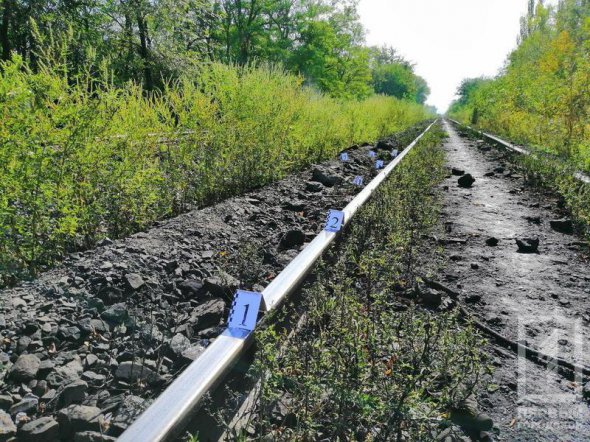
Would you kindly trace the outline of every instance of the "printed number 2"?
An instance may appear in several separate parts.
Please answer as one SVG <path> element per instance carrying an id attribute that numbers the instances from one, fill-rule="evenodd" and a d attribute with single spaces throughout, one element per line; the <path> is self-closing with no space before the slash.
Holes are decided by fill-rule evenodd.
<path id="1" fill-rule="evenodd" d="M 331 232 L 337 232 L 341 229 L 344 219 L 344 212 L 331 209 L 328 214 L 325 227 L 325 230 Z"/>

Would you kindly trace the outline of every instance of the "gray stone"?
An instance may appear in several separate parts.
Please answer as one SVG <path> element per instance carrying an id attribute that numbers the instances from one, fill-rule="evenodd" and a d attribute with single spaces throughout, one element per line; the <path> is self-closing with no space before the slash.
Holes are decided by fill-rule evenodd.
<path id="1" fill-rule="evenodd" d="M 230 294 L 238 288 L 240 284 L 239 280 L 235 278 L 227 273 L 222 271 L 223 272 L 219 272 L 218 276 L 207 278 L 204 281 L 204 289 L 209 292 L 215 296 L 224 296 Z"/>
<path id="2" fill-rule="evenodd" d="M 101 410 L 96 407 L 81 405 L 71 405 L 60 410 L 57 414 L 57 420 L 59 424 L 61 439 L 71 439 L 75 433 L 83 431 L 100 431 L 100 423 L 102 419 Z"/>
<path id="3" fill-rule="evenodd" d="M 120 363 L 115 373 L 115 378 L 128 382 L 135 382 L 139 381 L 146 382 L 150 384 L 161 381 L 161 377 L 154 371 L 150 368 L 137 361 L 127 361 Z"/>
<path id="4" fill-rule="evenodd" d="M 108 323 L 100 319 L 83 318 L 78 323 L 80 328 L 87 333 L 95 333 L 93 332 L 104 333 L 111 331 Z"/>
<path id="5" fill-rule="evenodd" d="M 180 333 L 177 333 L 171 340 L 169 345 L 170 351 L 174 356 L 178 357 L 184 350 L 190 346 L 190 341 L 187 337 Z"/>
<path id="6" fill-rule="evenodd" d="M 92 354 L 88 354 L 85 359 L 85 366 L 87 367 L 91 367 L 93 366 L 98 362 L 99 358 L 95 355 L 91 353 Z"/>
<path id="7" fill-rule="evenodd" d="M 0 440 L 6 440 L 8 439 L 16 434 L 17 428 L 9 414 L 3 411 L 0 411 Z"/>
<path id="8" fill-rule="evenodd" d="M 572 220 L 565 218 L 561 218 L 563 219 L 551 220 L 549 225 L 553 228 L 552 229 L 558 232 L 566 234 L 572 234 L 574 230 L 574 228 Z"/>
<path id="9" fill-rule="evenodd" d="M 526 238 L 518 239 L 520 238 L 515 238 L 519 253 L 537 253 L 539 244 L 539 238 Z"/>
<path id="10" fill-rule="evenodd" d="M 28 336 L 22 336 L 18 339 L 17 348 L 17 353 L 20 354 L 26 351 L 31 343 L 32 342 L 32 338 Z"/>
<path id="11" fill-rule="evenodd" d="M 310 192 L 315 192 L 313 193 L 321 192 L 324 187 L 321 183 L 311 181 L 306 183 L 306 190 Z"/>
<path id="12" fill-rule="evenodd" d="M 456 408 L 451 411 L 451 421 L 457 425 L 468 431 L 490 431 L 493 427 L 493 421 L 487 414 L 479 412 L 477 402 L 471 397 L 464 401 Z"/>
<path id="13" fill-rule="evenodd" d="M 342 177 L 339 176 L 329 171 L 319 167 L 315 167 L 312 172 L 312 181 L 323 183 L 322 184 L 327 187 L 332 187 L 337 184 L 338 184 L 342 181 Z"/>
<path id="14" fill-rule="evenodd" d="M 40 401 L 46 403 L 53 400 L 54 400 L 57 395 L 57 391 L 54 389 L 50 389 L 41 397 Z"/>
<path id="15" fill-rule="evenodd" d="M 197 344 L 190 347 L 184 350 L 181 355 L 183 359 L 183 362 L 188 363 L 189 363 L 195 360 L 205 351 L 205 347 L 201 345 Z"/>
<path id="16" fill-rule="evenodd" d="M 107 442 L 116 441 L 115 437 L 104 435 L 99 432 L 91 431 L 82 431 L 84 432 L 79 432 L 75 434 L 74 438 L 74 442 Z"/>
<path id="17" fill-rule="evenodd" d="M 100 270 L 104 271 L 108 271 L 112 269 L 113 268 L 113 264 L 111 262 L 107 261 L 106 261 L 100 266 Z"/>
<path id="18" fill-rule="evenodd" d="M 101 384 L 106 381 L 106 376 L 102 374 L 99 374 L 92 371 L 87 371 L 82 374 L 82 379 L 94 385 Z"/>
<path id="19" fill-rule="evenodd" d="M 59 423 L 51 417 L 47 416 L 48 417 L 43 417 L 27 423 L 22 426 L 18 431 L 18 435 L 19 441 L 29 442 L 46 441 L 53 441 L 57 439 L 59 435 Z"/>
<path id="20" fill-rule="evenodd" d="M 84 381 L 80 380 L 77 380 L 65 386 L 59 396 L 59 402 L 61 407 L 66 407 L 73 403 L 81 403 L 85 398 L 86 392 L 88 388 L 88 384 Z"/>
<path id="21" fill-rule="evenodd" d="M 186 280 L 177 284 L 178 289 L 182 292 L 183 295 L 192 297 L 196 297 L 200 295 L 204 294 L 203 287 L 203 283 L 198 280 Z"/>
<path id="22" fill-rule="evenodd" d="M 219 325 L 220 322 L 224 315 L 225 309 L 225 302 L 220 298 L 216 298 L 205 302 L 195 308 L 191 314 L 192 318 L 196 318 L 196 330 L 199 331 L 210 327 Z"/>
<path id="23" fill-rule="evenodd" d="M 293 229 L 286 232 L 284 236 L 281 238 L 280 245 L 281 248 L 287 249 L 300 246 L 305 242 L 305 233 L 300 230 Z"/>
<path id="24" fill-rule="evenodd" d="M 420 299 L 422 303 L 430 307 L 437 307 L 441 305 L 442 299 L 442 294 L 438 291 L 428 287 L 419 287 L 417 294 Z"/>
<path id="25" fill-rule="evenodd" d="M 10 378 L 17 381 L 27 381 L 31 380 L 35 378 L 39 370 L 40 362 L 41 362 L 37 356 L 30 354 L 20 356 L 10 370 L 9 375 Z"/>
<path id="26" fill-rule="evenodd" d="M 13 403 L 14 402 L 11 396 L 7 394 L 3 394 L 5 395 L 0 395 L 0 409 L 3 410 L 8 410 Z"/>
<path id="27" fill-rule="evenodd" d="M 79 379 L 83 371 L 83 367 L 78 357 L 65 365 L 60 367 L 56 367 L 47 377 L 47 380 L 51 386 L 56 387 L 68 384 L 73 382 Z"/>
<path id="28" fill-rule="evenodd" d="M 37 377 L 42 379 L 46 377 L 54 368 L 55 367 L 55 363 L 51 360 L 49 359 L 45 359 L 40 362 L 39 369 L 37 376 Z"/>
<path id="29" fill-rule="evenodd" d="M 458 183 L 459 187 L 466 188 L 470 188 L 473 184 L 475 182 L 475 178 L 470 174 L 465 174 L 458 179 Z"/>
<path id="30" fill-rule="evenodd" d="M 114 243 L 110 238 L 106 237 L 105 237 L 97 243 L 97 246 L 100 247 L 108 246 L 114 244 Z"/>
<path id="31" fill-rule="evenodd" d="M 70 341 L 78 341 L 81 337 L 81 331 L 78 327 L 74 326 L 60 326 L 58 330 L 58 337 Z"/>
<path id="32" fill-rule="evenodd" d="M 130 395 L 125 397 L 112 421 L 112 425 L 116 430 L 123 431 L 146 409 L 149 404 L 149 402 L 137 396 Z"/>
<path id="33" fill-rule="evenodd" d="M 145 283 L 143 279 L 139 274 L 134 273 L 130 273 L 125 275 L 124 279 L 128 286 L 130 288 L 133 290 L 137 290 L 142 287 Z"/>
<path id="34" fill-rule="evenodd" d="M 23 398 L 19 403 L 13 404 L 10 408 L 10 414 L 15 415 L 22 412 L 24 413 L 28 413 L 37 409 L 39 401 L 37 397 L 33 396 Z"/>
<path id="35" fill-rule="evenodd" d="M 117 324 L 123 323 L 128 317 L 128 311 L 124 303 L 117 303 L 119 304 L 114 304 L 107 308 L 100 316 L 104 319 L 113 322 Z"/>

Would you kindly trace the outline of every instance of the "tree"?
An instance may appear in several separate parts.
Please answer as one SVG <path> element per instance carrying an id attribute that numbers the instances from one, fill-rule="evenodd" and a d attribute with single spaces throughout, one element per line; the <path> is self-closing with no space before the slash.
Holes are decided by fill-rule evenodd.
<path id="1" fill-rule="evenodd" d="M 395 49 L 389 47 L 375 48 L 370 49 L 372 72 L 372 79 L 373 87 L 376 93 L 393 96 L 398 98 L 411 100 L 421 104 L 425 102 L 430 92 L 430 90 L 425 80 L 415 74 L 413 65 L 402 57 L 398 55 Z"/>

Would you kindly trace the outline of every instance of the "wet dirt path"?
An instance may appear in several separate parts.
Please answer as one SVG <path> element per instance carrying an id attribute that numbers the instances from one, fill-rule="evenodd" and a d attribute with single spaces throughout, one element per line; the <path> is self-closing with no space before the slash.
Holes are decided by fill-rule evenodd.
<path id="1" fill-rule="evenodd" d="M 550 221 L 563 217 L 556 197 L 527 186 L 508 159 L 508 153 L 493 147 L 461 137 L 449 122 L 444 122 L 449 138 L 444 146 L 449 168 L 457 168 L 473 175 L 475 182 L 471 188 L 458 187 L 458 176 L 452 175 L 443 183 L 445 191 L 443 212 L 446 234 L 445 254 L 448 264 L 440 279 L 443 284 L 461 293 L 460 302 L 482 322 L 513 341 L 526 341 L 527 345 L 548 355 L 590 367 L 589 337 L 590 283 L 588 248 L 578 237 L 557 232 L 551 228 Z M 513 353 L 490 344 L 494 374 L 484 382 L 484 388 L 477 394 L 480 407 L 494 419 L 496 440 L 546 440 L 581 441 L 590 439 L 590 412 L 587 403 L 583 401 L 581 385 L 567 380 L 551 370 L 517 357 Z M 539 238 L 538 253 L 519 253 L 515 238 Z M 487 246 L 486 241 L 492 237 L 499 240 L 496 246 Z"/>

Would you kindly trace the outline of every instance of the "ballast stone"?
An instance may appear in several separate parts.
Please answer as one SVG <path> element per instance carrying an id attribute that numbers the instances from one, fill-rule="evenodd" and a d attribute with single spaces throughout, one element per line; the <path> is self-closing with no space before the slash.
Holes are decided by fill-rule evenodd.
<path id="1" fill-rule="evenodd" d="M 71 439 L 74 433 L 82 431 L 100 431 L 100 423 L 102 416 L 100 408 L 91 406 L 79 405 L 71 405 L 57 412 L 57 420 L 59 424 L 61 439 Z"/>
<path id="2" fill-rule="evenodd" d="M 119 365 L 115 373 L 115 377 L 120 380 L 131 382 L 144 381 L 151 384 L 161 381 L 161 377 L 154 371 L 150 368 L 136 361 L 126 361 L 119 364 Z"/>
<path id="3" fill-rule="evenodd" d="M 312 180 L 310 181 L 318 182 L 322 184 L 327 187 L 332 187 L 342 182 L 342 177 L 332 172 L 325 168 L 315 167 L 312 172 Z"/>
<path id="4" fill-rule="evenodd" d="M 20 413 L 28 413 L 36 411 L 39 401 L 37 397 L 33 395 L 25 397 L 20 401 L 10 407 L 10 414 L 14 416 Z"/>
<path id="5" fill-rule="evenodd" d="M 27 381 L 31 380 L 35 378 L 38 372 L 41 361 L 37 356 L 30 354 L 26 354 L 20 356 L 10 370 L 9 375 L 10 378 L 19 381 Z"/>
<path id="6" fill-rule="evenodd" d="M 128 273 L 130 274 L 126 274 L 124 278 L 129 288 L 135 291 L 142 287 L 145 283 L 143 279 L 139 274 L 135 273 Z"/>
<path id="7" fill-rule="evenodd" d="M 473 184 L 475 182 L 475 178 L 470 174 L 465 174 L 458 179 L 458 183 L 459 187 L 466 188 L 470 188 Z"/>
<path id="8" fill-rule="evenodd" d="M 24 424 L 18 431 L 18 440 L 25 442 L 50 441 L 56 440 L 59 435 L 59 424 L 53 417 L 46 416 Z"/>
<path id="9" fill-rule="evenodd" d="M 17 428 L 9 414 L 3 411 L 0 411 L 0 440 L 6 440 L 10 438 L 16 434 Z"/>
<path id="10" fill-rule="evenodd" d="M 88 385 L 85 381 L 81 380 L 77 380 L 65 386 L 59 397 L 59 401 L 62 407 L 70 406 L 73 403 L 81 403 L 85 398 Z"/>
<path id="11" fill-rule="evenodd" d="M 112 442 L 116 441 L 116 437 L 108 436 L 96 431 L 82 431 L 84 432 L 79 432 L 74 435 L 74 442 Z"/>
<path id="12" fill-rule="evenodd" d="M 300 246 L 304 244 L 305 240 L 305 234 L 303 231 L 296 229 L 287 231 L 284 236 L 281 238 L 280 245 L 281 248 L 287 249 Z"/>
<path id="13" fill-rule="evenodd" d="M 563 219 L 551 220 L 549 225 L 553 228 L 552 229 L 558 232 L 566 234 L 572 234 L 574 230 L 573 228 L 573 224 L 572 220 L 565 218 L 561 218 Z"/>

